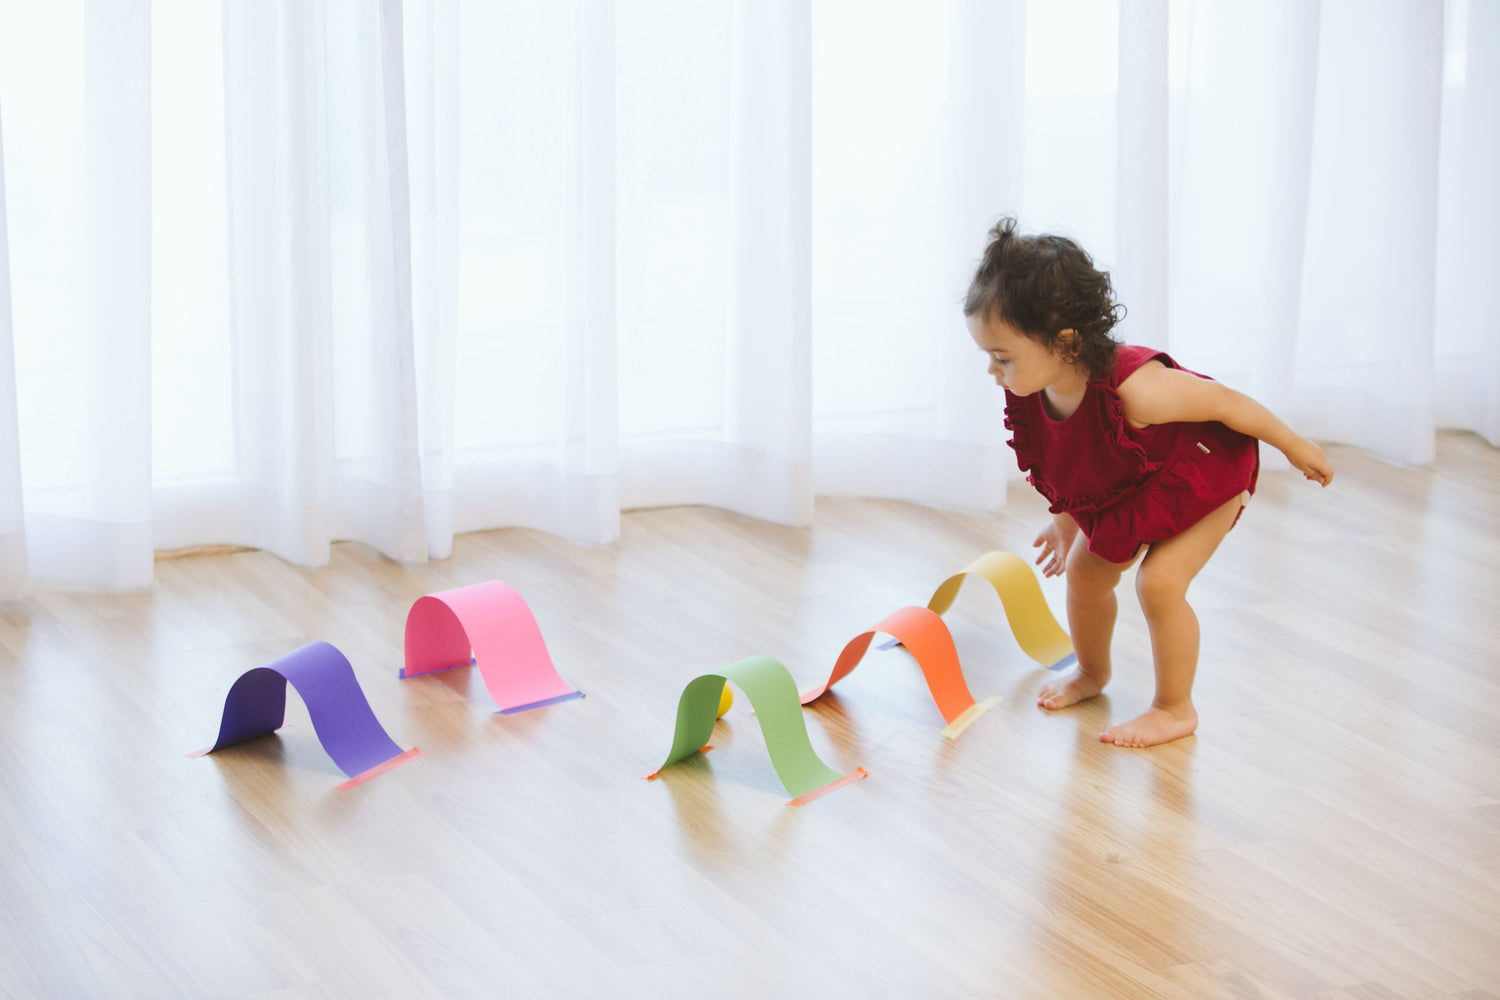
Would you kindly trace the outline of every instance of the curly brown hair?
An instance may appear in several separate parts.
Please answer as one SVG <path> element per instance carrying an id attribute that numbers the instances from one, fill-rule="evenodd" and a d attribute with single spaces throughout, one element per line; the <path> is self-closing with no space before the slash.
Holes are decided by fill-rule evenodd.
<path id="1" fill-rule="evenodd" d="M 1116 344 L 1109 331 L 1125 316 L 1125 307 L 1114 300 L 1109 273 L 1096 269 L 1090 256 L 1070 238 L 1047 234 L 1017 235 L 1017 219 L 1004 217 L 990 230 L 988 243 L 964 301 L 964 316 L 999 317 L 1016 327 L 1023 335 L 1045 346 L 1093 378 L 1105 378 L 1113 366 Z M 1061 330 L 1076 330 L 1076 338 L 1070 345 L 1059 340 Z"/>

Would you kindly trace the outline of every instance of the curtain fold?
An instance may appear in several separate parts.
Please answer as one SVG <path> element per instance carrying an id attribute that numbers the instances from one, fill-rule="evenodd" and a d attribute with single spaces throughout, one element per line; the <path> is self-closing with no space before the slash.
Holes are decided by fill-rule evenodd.
<path id="1" fill-rule="evenodd" d="M 859 481 L 858 469 L 896 465 L 888 455 L 849 456 L 846 493 L 854 490 L 941 506 L 993 511 L 1005 504 L 1008 477 L 1014 463 L 1003 424 L 1003 393 L 994 392 L 989 378 L 976 377 L 976 351 L 968 336 L 954 336 L 948 318 L 966 295 L 968 282 L 978 262 L 988 224 L 1021 204 L 1025 157 L 1026 87 L 1026 0 L 959 0 L 951 5 L 946 41 L 948 73 L 945 104 L 946 200 L 937 314 L 927 341 L 938 360 L 938 379 L 932 388 L 938 417 L 932 432 L 907 446 L 918 453 L 918 461 L 906 465 L 905 483 L 884 487 Z"/>
<path id="2" fill-rule="evenodd" d="M 810 340 L 811 334 L 811 18 L 809 6 L 797 0 L 735 0 L 731 34 L 728 189 L 729 216 L 724 424 L 719 473 L 703 485 L 707 502 L 778 523 L 807 526 L 812 520 Z"/>
<path id="3" fill-rule="evenodd" d="M 1169 267 L 1169 116 L 1168 55 L 1169 14 L 1167 0 L 1133 0 L 1119 9 L 1116 105 L 1116 235 L 1114 289 L 1135 319 L 1134 329 L 1150 330 L 1153 342 L 1166 350 L 1172 345 L 1168 319 Z"/>
<path id="4" fill-rule="evenodd" d="M 783 524 L 806 525 L 812 518 L 809 411 L 810 291 L 810 11 L 805 2 L 733 2 L 716 5 L 666 5 L 653 12 L 633 6 L 618 35 L 620 75 L 620 500 L 627 508 L 701 502 Z M 652 59 L 657 45 L 668 61 Z"/>
<path id="5" fill-rule="evenodd" d="M 452 394 L 452 441 L 429 438 L 425 459 L 451 465 L 452 531 L 461 532 L 503 525 L 526 526 L 592 544 L 605 544 L 619 532 L 616 336 L 615 4 L 574 0 L 559 5 L 459 3 L 455 31 L 445 4 L 436 8 L 434 39 L 458 43 L 457 107 L 440 100 L 435 105 L 439 172 L 450 179 L 458 173 L 457 224 L 445 221 L 436 229 L 440 250 L 433 279 L 457 304 L 451 385 L 428 389 Z M 441 371 L 448 344 L 428 337 L 417 347 L 429 371 Z M 454 84 L 442 66 L 454 50 L 435 51 L 437 94 Z M 425 411 L 434 416 L 441 404 L 431 401 Z M 452 543 L 438 539 L 438 552 Z"/>
<path id="6" fill-rule="evenodd" d="M 1002 215 L 1077 238 L 1112 275 L 1130 316 L 1117 332 L 1257 396 L 1305 433 L 1411 464 L 1433 460 L 1436 428 L 1469 428 L 1500 445 L 1500 89 L 1500 5 L 1470 0 L 1047 0 L 974 0 L 874 6 L 852 0 L 662 0 L 653 4 L 518 0 L 223 0 L 0 0 L 0 600 L 23 595 L 34 579 L 115 589 L 149 584 L 154 550 L 206 544 L 254 545 L 306 566 L 326 564 L 333 539 L 357 540 L 403 563 L 448 556 L 457 532 L 522 525 L 591 545 L 618 538 L 622 508 L 702 502 L 790 526 L 811 523 L 814 495 L 874 496 L 986 511 L 1001 507 L 1015 463 L 1004 443 L 1002 400 L 963 330 L 960 302 L 989 227 Z"/>
<path id="7" fill-rule="evenodd" d="M 1283 57 L 1275 72 L 1265 74 L 1256 90 L 1267 97 L 1262 110 L 1241 119 L 1248 131 L 1242 154 L 1254 157 L 1255 169 L 1265 185 L 1259 194 L 1263 204 L 1278 206 L 1275 212 L 1260 212 L 1248 222 L 1258 234 L 1256 255 L 1248 264 L 1248 289 L 1259 289 L 1259 295 L 1246 294 L 1260 341 L 1250 361 L 1248 391 L 1275 411 L 1293 416 L 1298 331 L 1312 156 L 1314 96 L 1316 92 L 1321 9 L 1317 0 L 1277 0 L 1264 8 L 1265 20 L 1246 27 L 1253 52 L 1278 44 Z M 1286 464 L 1280 455 L 1263 455 L 1263 459 L 1276 458 L 1278 467 Z"/>
<path id="8" fill-rule="evenodd" d="M 1500 176 L 1500 4 L 1474 1 L 1449 13 L 1467 16 L 1465 30 L 1451 35 L 1445 60 L 1447 83 L 1443 112 L 1439 202 L 1435 394 L 1437 425 L 1473 430 L 1500 447 L 1500 285 L 1494 280 L 1500 269 L 1500 195 L 1495 179 Z"/>
<path id="9" fill-rule="evenodd" d="M 426 549 L 430 558 L 446 558 L 451 553 L 454 524 L 454 396 L 456 369 L 459 257 L 459 111 L 460 93 L 458 0 L 434 0 L 430 3 L 410 4 L 402 17 L 411 236 L 412 334 L 416 373 L 419 442 Z"/>
<path id="10" fill-rule="evenodd" d="M 565 467 L 577 484 L 572 487 L 578 495 L 572 520 L 551 522 L 544 530 L 600 544 L 612 541 L 619 533 L 617 362 L 616 207 L 616 33 L 614 0 L 582 0 L 573 12 L 574 35 L 571 88 L 575 109 L 568 138 L 566 164 L 567 194 L 561 206 L 567 238 L 564 267 L 574 278 L 564 297 L 568 404 L 565 411 Z"/>
<path id="11" fill-rule="evenodd" d="M 1310 436 L 1350 442 L 1398 462 L 1432 462 L 1435 446 L 1433 361 L 1436 267 L 1438 128 L 1442 91 L 1443 6 L 1426 0 L 1391 0 L 1361 5 L 1345 1 L 1323 4 L 1304 269 L 1297 349 L 1298 394 L 1294 412 Z"/>
<path id="12" fill-rule="evenodd" d="M 16 377 L 12 322 L 8 228 L 6 214 L 4 107 L 0 104 L 0 488 L 0 563 L 0 603 L 25 596 L 30 590 L 26 544 L 16 393 Z"/>
<path id="13" fill-rule="evenodd" d="M 962 326 L 961 304 L 989 227 L 1002 212 L 1015 209 L 1023 182 L 1020 137 L 1025 126 L 1026 6 L 1020 3 L 957 3 L 940 7 L 890 6 L 873 16 L 864 4 L 840 2 L 814 6 L 812 165 L 812 342 L 814 489 L 820 495 L 875 496 L 954 508 L 995 509 L 1003 503 L 1011 454 L 1003 443 L 1003 397 L 984 376 L 984 363 Z"/>

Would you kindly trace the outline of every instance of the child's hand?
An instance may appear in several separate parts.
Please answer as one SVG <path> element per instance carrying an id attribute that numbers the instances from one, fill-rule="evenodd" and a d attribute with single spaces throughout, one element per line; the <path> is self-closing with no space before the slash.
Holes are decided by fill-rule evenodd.
<path id="1" fill-rule="evenodd" d="M 1069 551 L 1077 535 L 1076 525 L 1069 528 L 1059 524 L 1058 520 L 1052 520 L 1038 535 L 1033 543 L 1033 547 L 1042 547 L 1043 551 L 1035 561 L 1037 565 L 1042 565 L 1043 577 L 1061 575 L 1064 571 Z"/>
<path id="2" fill-rule="evenodd" d="M 1332 482 L 1333 470 L 1324 453 L 1318 445 L 1304 438 L 1298 438 L 1297 442 L 1285 453 L 1290 463 L 1301 472 L 1310 481 L 1317 482 L 1320 486 L 1326 487 Z"/>

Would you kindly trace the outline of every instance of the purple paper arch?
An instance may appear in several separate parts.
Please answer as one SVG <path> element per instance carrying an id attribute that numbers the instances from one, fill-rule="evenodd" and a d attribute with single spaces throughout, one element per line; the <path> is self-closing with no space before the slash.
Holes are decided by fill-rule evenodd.
<path id="1" fill-rule="evenodd" d="M 420 755 L 420 750 L 402 751 L 377 720 L 347 658 L 328 642 L 314 641 L 244 673 L 231 687 L 225 702 L 218 738 L 212 746 L 190 756 L 200 756 L 276 730 L 284 724 L 287 684 L 295 688 L 302 697 L 321 745 L 349 780 L 338 787 L 346 788 L 368 780 Z"/>

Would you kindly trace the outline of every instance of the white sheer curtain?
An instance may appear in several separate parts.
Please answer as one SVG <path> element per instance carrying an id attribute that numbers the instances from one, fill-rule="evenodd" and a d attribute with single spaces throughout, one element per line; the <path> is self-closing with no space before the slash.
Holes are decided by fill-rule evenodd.
<path id="1" fill-rule="evenodd" d="M 1315 437 L 1355 443 L 1400 462 L 1428 462 L 1434 457 L 1435 297 L 1440 112 L 1443 104 L 1443 4 L 1422 0 L 1310 4 L 1286 0 L 1260 5 L 1214 5 L 1192 10 L 1183 30 L 1187 38 L 1181 96 L 1173 128 L 1174 203 L 1170 345 L 1191 366 L 1240 383 Z M 1473 415 L 1457 423 L 1479 429 Z"/>
<path id="2" fill-rule="evenodd" d="M 1494 53 L 1500 42 L 1495 3 L 1458 0 L 1276 0 L 1255 4 L 1184 0 L 1113 3 L 1061 0 L 1028 6 L 1027 170 L 1020 212 L 1025 228 L 1063 230 L 1079 238 L 1112 273 L 1131 314 L 1118 330 L 1123 339 L 1168 348 L 1185 364 L 1250 391 L 1315 438 L 1353 443 L 1395 462 L 1422 463 L 1433 460 L 1435 427 L 1471 429 L 1500 444 L 1500 316 L 1489 276 L 1500 267 L 1500 208 L 1494 195 L 1500 116 Z"/>
<path id="3" fill-rule="evenodd" d="M 454 532 L 522 524 L 595 545 L 616 537 L 622 507 L 705 502 L 788 524 L 809 523 L 814 493 L 868 495 L 987 510 L 1002 505 L 1010 468 L 995 392 L 963 330 L 958 305 L 989 223 L 1016 211 L 1025 229 L 1069 232 L 1113 272 L 1131 315 L 1119 332 L 1260 396 L 1312 436 L 1355 443 L 1399 462 L 1431 461 L 1436 427 L 1471 428 L 1500 444 L 1500 203 L 1500 4 L 1433 0 L 951 0 L 947 3 L 780 0 L 379 0 L 57 0 L 0 0 L 0 599 L 23 593 L 32 578 L 114 588 L 149 583 L 153 549 L 212 543 L 250 544 L 316 566 L 334 539 L 358 539 L 404 562 L 448 555 Z"/>
<path id="4" fill-rule="evenodd" d="M 145 0 L 88 0 L 59 6 L 8 3 L 0 30 L 0 110 L 4 139 L 4 216 L 8 241 L 8 282 L 0 281 L 0 316 L 10 315 L 11 333 L 0 346 L 14 348 L 0 374 L 14 376 L 0 385 L 0 458 L 0 505 L 21 494 L 21 523 L 5 515 L 6 546 L 0 576 L 13 596 L 26 586 L 28 572 L 70 583 L 129 587 L 147 584 L 152 574 L 150 355 L 151 338 L 150 9 Z"/>
<path id="5" fill-rule="evenodd" d="M 158 549 L 227 542 L 264 548 L 303 564 L 325 563 L 331 538 L 356 539 L 402 560 L 422 560 L 426 552 L 417 414 L 401 10 L 400 2 L 313 5 L 294 0 L 228 0 L 217 9 L 189 0 L 155 1 L 156 85 L 154 284 L 155 542 Z"/>

